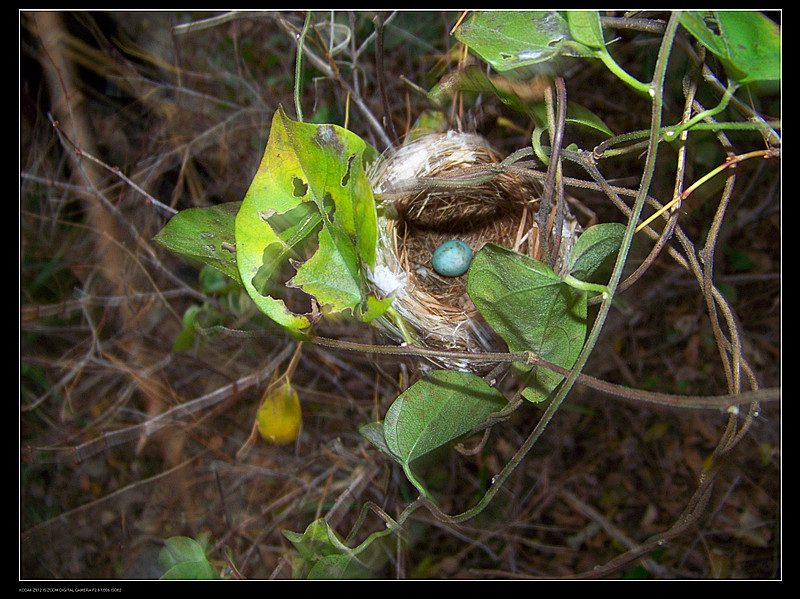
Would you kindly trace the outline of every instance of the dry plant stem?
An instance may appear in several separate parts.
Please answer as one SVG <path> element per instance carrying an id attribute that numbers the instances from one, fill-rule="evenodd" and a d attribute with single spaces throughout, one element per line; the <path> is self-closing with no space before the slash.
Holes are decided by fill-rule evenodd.
<path id="1" fill-rule="evenodd" d="M 118 307 L 135 302 L 147 303 L 157 299 L 170 299 L 189 295 L 189 288 L 177 289 L 144 293 L 133 293 L 122 296 L 101 296 L 85 294 L 81 289 L 76 292 L 82 297 L 72 300 L 65 300 L 56 304 L 26 306 L 20 307 L 20 319 L 22 323 L 52 316 L 66 317 L 74 312 L 82 311 L 89 307 Z"/>
<path id="2" fill-rule="evenodd" d="M 210 393 L 176 406 L 151 418 L 145 422 L 108 433 L 104 433 L 98 438 L 73 447 L 29 447 L 24 449 L 24 457 L 27 461 L 37 463 L 59 463 L 80 462 L 96 454 L 121 444 L 148 437 L 157 431 L 171 424 L 182 423 L 183 419 L 215 405 L 252 387 L 262 384 L 295 349 L 292 345 L 288 345 L 268 360 L 266 366 L 254 373 L 241 378 Z"/>
<path id="3" fill-rule="evenodd" d="M 701 285 L 729 383 L 731 390 L 739 390 L 739 366 L 743 364 L 735 319 L 727 304 L 713 285 L 712 279 L 713 265 L 713 250 L 717 234 L 733 187 L 734 177 L 730 176 L 728 180 L 710 232 L 708 236 L 706 245 L 700 255 L 704 270 L 693 260 L 692 265 Z M 710 466 L 701 474 L 699 486 L 681 517 L 669 530 L 655 537 L 640 548 L 622 555 L 605 565 L 600 572 L 610 573 L 623 564 L 685 531 L 702 514 L 711 492 L 716 474 L 730 451 L 742 438 L 748 429 L 758 410 L 758 402 L 753 402 L 740 428 L 738 410 L 731 410 L 726 428 L 712 455 L 713 459 Z M 722 309 L 728 321 L 728 325 L 733 343 L 724 337 L 717 319 L 717 307 Z M 683 240 L 689 259 L 694 255 L 685 236 Z M 732 352 L 733 366 L 729 365 L 726 352 Z M 751 378 L 751 383 L 755 389 L 758 384 Z M 596 570 L 592 575 L 599 575 Z"/>
<path id="4" fill-rule="evenodd" d="M 721 303 L 720 307 L 728 321 L 732 350 L 731 354 L 732 362 L 728 360 L 728 352 L 725 347 L 724 336 L 720 326 L 716 303 L 712 294 L 715 242 L 724 218 L 724 214 L 732 193 L 736 178 L 734 173 L 727 180 L 704 247 L 700 252 L 699 256 L 704 265 L 703 292 L 712 326 L 730 390 L 735 393 L 740 387 L 739 357 L 741 353 L 741 346 L 736 323 L 727 303 Z"/>
<path id="5" fill-rule="evenodd" d="M 196 21 L 174 26 L 172 32 L 177 35 L 180 35 L 192 33 L 221 25 L 237 19 L 263 16 L 263 11 L 259 10 L 247 11 L 249 10 L 237 10 Z"/>
<path id="6" fill-rule="evenodd" d="M 719 233 L 733 190 L 736 179 L 735 170 L 728 178 L 710 228 L 704 248 L 700 252 L 699 257 L 705 267 L 703 274 L 703 289 L 712 326 L 728 381 L 729 389 L 735 392 L 741 388 L 740 372 L 741 362 L 741 346 L 738 329 L 738 324 L 727 302 L 716 300 L 712 292 L 713 288 L 714 252 Z M 717 311 L 717 305 L 723 313 L 727 321 L 730 334 L 730 342 L 726 338 L 720 327 Z M 719 131 L 717 135 L 721 143 L 726 149 L 730 160 L 733 154 L 732 145 L 723 131 Z M 693 103 L 701 114 L 709 111 L 703 111 L 698 102 Z M 732 364 L 727 357 L 727 351 L 731 352 Z"/>
<path id="7" fill-rule="evenodd" d="M 40 547 L 48 542 L 52 535 L 51 528 L 71 522 L 73 518 L 84 512 L 91 510 L 118 497 L 123 497 L 135 489 L 140 489 L 176 474 L 193 463 L 200 460 L 206 455 L 203 450 L 195 455 L 176 465 L 145 480 L 137 481 L 93 501 L 81 505 L 67 512 L 60 514 L 20 533 L 20 551 L 24 553 L 27 547 Z"/>
<path id="8" fill-rule="evenodd" d="M 631 275 L 621 282 L 618 288 L 618 292 L 624 291 L 636 282 L 649 268 L 672 237 L 678 218 L 685 174 L 687 149 L 686 142 L 689 133 L 688 129 L 683 129 L 680 134 L 681 143 L 678 149 L 678 153 L 673 200 L 637 227 L 636 232 L 646 227 L 650 221 L 668 209 L 672 205 L 672 211 L 661 234 L 646 258 Z M 697 88 L 696 78 L 692 78 L 691 84 L 685 87 L 686 99 L 683 116 L 683 122 L 687 122 L 691 117 L 693 103 Z M 598 297 L 590 299 L 590 303 L 595 303 L 601 299 Z"/>
<path id="9" fill-rule="evenodd" d="M 385 72 L 383 60 L 383 43 L 384 23 L 382 14 L 379 11 L 374 18 L 376 30 L 376 73 L 379 93 L 383 110 L 383 124 L 392 139 L 398 139 L 392 118 L 385 86 Z"/>
<path id="10" fill-rule="evenodd" d="M 322 71 L 325 76 L 333 80 L 346 92 L 365 118 L 375 134 L 379 137 L 386 149 L 392 146 L 392 141 L 388 136 L 378 120 L 366 105 L 363 99 L 348 82 L 344 80 L 332 60 L 327 62 L 318 56 L 305 45 L 303 49 L 304 54 L 315 67 Z M 269 13 L 276 21 L 282 29 L 291 35 L 296 42 L 298 41 L 296 28 L 279 13 Z"/>
<path id="11" fill-rule="evenodd" d="M 542 250 L 542 255 L 547 257 L 548 265 L 553 267 L 557 258 L 561 235 L 554 235 L 556 246 L 551 248 L 550 231 L 560 231 L 563 220 L 563 193 L 556 194 L 556 187 L 558 183 L 560 190 L 561 148 L 566 115 L 566 92 L 563 78 L 556 78 L 555 83 L 557 92 L 556 107 L 557 112 L 553 114 L 553 106 L 552 87 L 546 88 L 545 93 L 548 107 L 549 129 L 551 133 L 551 144 L 550 161 L 548 165 L 540 207 L 536 214 L 535 220 L 539 231 L 539 243 Z M 560 218 L 556 217 L 553 223 L 555 214 L 560 214 Z M 555 193 L 556 195 L 555 205 L 553 197 Z"/>
<path id="12" fill-rule="evenodd" d="M 207 301 L 207 297 L 189 286 L 162 264 L 149 242 L 143 238 L 132 224 L 123 218 L 116 206 L 96 187 L 92 184 L 93 194 L 107 211 L 109 215 L 115 216 L 114 222 L 126 229 L 139 248 L 143 250 L 152 262 L 163 275 L 180 287 L 185 288 L 187 293 L 199 300 Z M 70 138 L 66 136 L 58 122 L 54 120 L 53 125 L 61 143 L 66 147 L 72 147 L 74 155 L 87 158 L 94 163 L 101 165 L 105 168 L 114 172 L 113 167 L 109 167 L 74 143 Z M 107 237 L 113 243 L 117 243 L 116 240 L 124 237 L 120 234 L 113 238 L 107 228 L 101 228 L 102 236 Z M 141 189 L 134 185 L 135 190 L 145 193 Z M 158 204 L 172 210 L 159 202 Z M 149 194 L 144 195 L 149 198 Z"/>
<path id="13" fill-rule="evenodd" d="M 117 177 L 144 197 L 148 205 L 152 205 L 170 216 L 177 214 L 177 210 L 159 201 L 129 178 L 116 166 L 111 166 L 79 147 L 71 141 L 61 128 L 58 122 L 52 122 L 53 126 L 59 131 L 61 137 L 72 146 L 77 156 L 87 159 Z"/>
<path id="14" fill-rule="evenodd" d="M 727 169 L 734 167 L 740 162 L 753 158 L 771 158 L 779 156 L 779 151 L 773 147 L 765 150 L 758 150 L 735 156 L 731 156 L 723 163 L 693 183 L 689 188 L 677 195 L 673 196 L 672 200 L 663 206 L 639 225 L 636 232 L 645 228 L 654 220 L 669 210 L 675 211 L 679 209 L 683 200 L 684 200 L 699 187 L 716 175 Z"/>
<path id="15" fill-rule="evenodd" d="M 559 493 L 575 510 L 583 514 L 596 523 L 613 539 L 618 543 L 629 550 L 636 550 L 638 547 L 638 543 L 634 542 L 625 532 L 616 526 L 595 509 L 572 493 L 562 488 Z M 650 572 L 658 576 L 662 579 L 668 578 L 668 571 L 651 558 L 646 558 L 642 560 L 645 568 Z"/>
<path id="16" fill-rule="evenodd" d="M 777 146 L 781 144 L 781 138 L 770 123 L 769 123 L 749 105 L 739 100 L 735 95 L 730 98 L 730 105 L 751 122 L 757 125 L 762 129 L 766 131 L 765 140 L 769 144 Z M 704 61 L 702 55 L 698 56 L 691 47 L 687 47 L 687 54 L 695 64 L 700 66 L 702 74 L 704 80 L 714 88 L 718 95 L 724 95 L 726 88 Z"/>
<path id="17" fill-rule="evenodd" d="M 57 117 L 83 147 L 87 147 L 93 138 L 87 118 L 83 110 L 83 96 L 75 83 L 76 77 L 75 68 L 68 58 L 65 48 L 68 34 L 60 14 L 55 12 L 35 13 L 34 19 L 42 53 L 44 57 L 41 61 L 47 81 L 48 90 L 53 99 L 53 110 Z M 117 225 L 108 208 L 95 200 L 91 195 L 82 196 L 82 201 L 90 222 L 94 224 L 98 230 L 112 233 L 112 238 Z M 96 191 L 99 186 L 100 174 L 98 170 L 84 164 L 80 159 L 80 154 L 69 152 L 68 156 L 71 162 L 72 172 L 81 185 Z M 112 280 L 120 274 L 122 258 L 115 249 L 104 245 L 104 239 L 97 239 L 98 256 L 102 259 L 108 277 Z M 118 286 L 122 283 L 117 280 L 113 283 Z"/>
<path id="18" fill-rule="evenodd" d="M 588 571 L 563 578 L 599 578 L 610 575 L 639 558 L 667 545 L 672 540 L 686 533 L 704 511 L 710 498 L 713 487 L 709 480 L 701 482 L 698 488 L 681 514 L 673 525 L 667 530 L 651 537 L 634 548 L 623 553 L 605 563 Z"/>
<path id="19" fill-rule="evenodd" d="M 674 260 L 688 271 L 693 273 L 702 290 L 705 284 L 704 271 L 692 243 L 680 227 L 676 226 L 674 234 L 684 248 L 685 256 L 681 254 L 673 247 L 668 247 L 668 252 Z M 608 185 L 594 164 L 592 157 L 588 157 L 583 162 L 585 168 L 618 207 L 628 216 L 631 212 L 625 203 L 616 194 L 630 194 L 629 190 Z M 733 316 L 730 311 L 725 299 L 716 287 L 711 284 L 710 295 L 718 306 L 722 307 L 723 313 L 727 315 L 730 325 L 736 330 Z M 740 353 L 736 355 L 740 366 L 748 376 L 752 389 L 758 389 L 758 384 L 749 365 Z M 758 399 L 754 398 L 744 424 L 743 428 L 737 438 L 741 438 L 745 433 L 753 418 L 758 412 Z M 731 351 L 731 343 L 723 337 L 720 342 L 727 351 Z M 656 235 L 649 228 L 644 230 L 650 235 Z M 731 417 L 731 423 L 735 422 L 736 413 Z M 776 389 L 778 398 L 781 390 Z M 651 203 L 657 204 L 654 199 Z"/>
<path id="20" fill-rule="evenodd" d="M 684 248 L 686 255 L 682 255 L 673 247 L 668 247 L 668 252 L 675 261 L 687 270 L 693 273 L 701 288 L 705 285 L 704 272 L 700 260 L 697 256 L 692 243 L 677 224 L 674 229 L 674 234 Z M 605 181 L 594 163 L 593 156 L 584 155 L 583 165 L 592 177 L 598 182 L 599 186 L 615 204 L 627 215 L 631 215 L 631 210 L 621 199 L 618 194 L 632 194 L 630 190 L 611 186 Z M 728 306 L 726 301 L 717 288 L 711 284 L 710 294 L 718 305 Z M 740 355 L 739 359 L 742 366 L 746 368 L 747 372 L 751 372 Z M 644 231 L 651 236 L 658 235 L 647 227 Z M 655 200 L 649 199 L 650 202 L 660 208 L 660 206 Z M 593 188 L 593 186 L 584 183 L 578 185 Z M 730 314 L 728 307 L 724 308 L 725 314 Z M 728 347 L 727 340 L 723 340 L 724 347 Z M 754 379 L 752 388 L 757 388 Z M 731 314 L 728 321 L 734 321 Z"/>
<path id="21" fill-rule="evenodd" d="M 572 178 L 563 178 L 566 184 L 576 187 L 603 191 L 606 195 L 628 218 L 631 214 L 631 209 L 620 197 L 621 195 L 632 196 L 637 192 L 628 189 L 610 185 L 603 177 L 597 168 L 595 154 L 591 152 L 574 153 L 564 151 L 566 156 L 582 165 L 589 175 L 594 179 L 595 183 Z M 668 233 L 674 235 L 684 248 L 685 256 L 672 246 L 667 246 L 667 252 L 676 262 L 688 271 L 693 273 L 701 288 L 704 284 L 704 270 L 697 255 L 693 244 L 679 226 L 675 224 L 674 231 L 662 231 L 662 237 Z M 725 299 L 716 287 L 712 285 L 710 291 L 712 297 L 717 304 L 723 306 L 723 312 L 727 314 L 729 322 L 733 322 L 733 317 L 730 313 Z M 740 366 L 749 377 L 752 389 L 757 389 L 758 385 L 750 367 L 740 354 L 738 358 Z M 647 226 L 642 231 L 652 238 L 658 239 L 660 235 Z M 660 211 L 664 207 L 654 199 L 649 197 L 646 201 Z M 541 178 L 541 174 L 529 170 L 530 177 Z M 522 171 L 527 169 L 522 169 L 517 166 L 505 166 L 512 171 L 517 170 Z M 730 349 L 730 344 L 726 339 L 722 339 L 723 347 Z M 767 150 L 764 157 L 771 157 L 776 154 Z M 622 281 L 619 288 L 627 288 L 627 281 Z M 634 273 L 637 277 L 641 272 Z"/>
<path id="22" fill-rule="evenodd" d="M 670 216 L 661 234 L 647 256 L 638 267 L 619 284 L 617 291 L 620 293 L 626 290 L 630 287 L 643 276 L 663 250 L 673 235 L 678 219 L 679 214 L 676 210 Z M 589 305 L 598 303 L 602 300 L 602 296 L 596 296 L 588 299 Z"/>

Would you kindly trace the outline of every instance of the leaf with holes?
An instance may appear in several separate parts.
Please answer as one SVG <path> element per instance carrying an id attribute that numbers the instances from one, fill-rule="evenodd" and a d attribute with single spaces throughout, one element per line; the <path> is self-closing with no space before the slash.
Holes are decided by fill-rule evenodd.
<path id="1" fill-rule="evenodd" d="M 592 55 L 591 50 L 571 40 L 569 22 L 558 11 L 545 11 L 476 11 L 458 27 L 455 33 L 457 38 L 496 70 L 500 72 L 550 61 L 560 55 L 581 56 Z"/>
<path id="2" fill-rule="evenodd" d="M 241 282 L 237 265 L 235 250 L 235 219 L 242 202 L 231 202 L 214 206 L 186 209 L 173 216 L 159 233 L 155 236 L 154 240 L 171 251 L 200 261 L 215 268 L 237 282 Z"/>
<path id="3" fill-rule="evenodd" d="M 294 287 L 303 291 L 331 312 L 351 311 L 356 317 L 366 321 L 385 310 L 391 300 L 383 302 L 371 295 L 366 287 L 365 268 L 374 266 L 377 237 L 377 212 L 365 168 L 375 155 L 375 150 L 353 133 L 334 125 L 317 125 L 291 121 L 280 108 L 274 116 L 265 153 L 236 219 L 236 238 L 237 260 L 242 282 L 255 303 L 270 317 L 290 329 L 307 329 L 311 324 L 308 313 L 291 310 L 281 296 L 286 287 Z"/>

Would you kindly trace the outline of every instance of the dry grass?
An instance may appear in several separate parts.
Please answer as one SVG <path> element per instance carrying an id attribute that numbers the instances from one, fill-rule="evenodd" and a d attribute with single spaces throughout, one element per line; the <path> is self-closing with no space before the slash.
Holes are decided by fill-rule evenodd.
<path id="1" fill-rule="evenodd" d="M 20 365 L 20 579 L 126 579 L 158 577 L 156 555 L 168 536 L 210 534 L 213 563 L 230 576 L 259 579 L 291 577 L 290 545 L 280 530 L 300 531 L 324 514 L 344 537 L 356 525 L 360 507 L 372 501 L 394 518 L 414 498 L 404 476 L 358 434 L 358 425 L 380 419 L 407 381 L 408 366 L 399 359 L 306 347 L 293 380 L 304 408 L 303 432 L 295 446 L 256 445 L 242 460 L 235 457 L 249 435 L 265 379 L 286 367 L 296 343 L 256 314 L 250 304 L 199 291 L 198 269 L 154 246 L 151 239 L 175 210 L 242 199 L 261 157 L 269 122 L 278 105 L 292 108 L 295 47 L 286 25 L 302 26 L 303 14 L 236 18 L 194 31 L 174 32 L 173 25 L 199 20 L 201 15 L 160 13 L 21 14 Z M 586 576 L 649 538 L 679 524 L 732 417 L 718 412 L 669 410 L 622 403 L 578 385 L 534 449 L 479 518 L 448 526 L 419 509 L 409 523 L 407 543 L 393 548 L 381 577 L 466 578 Z M 623 561 L 605 577 L 702 578 L 780 578 L 780 408 L 766 402 L 754 423 L 714 473 L 714 487 L 686 529 L 642 560 Z M 608 381 L 662 392 L 718 395 L 728 386 L 705 302 L 695 279 L 663 253 L 614 310 L 586 372 Z M 741 163 L 728 217 L 717 245 L 716 282 L 728 297 L 742 336 L 743 353 L 761 387 L 780 387 L 780 174 L 774 163 Z M 455 40 L 448 33 L 458 15 L 433 13 L 394 16 L 386 25 L 385 82 L 396 129 L 402 132 L 424 103 L 397 75 L 426 88 L 453 66 L 444 59 Z M 541 410 L 524 404 L 474 456 L 449 450 L 426 473 L 445 513 L 455 513 L 472 506 L 531 430 Z M 617 89 L 601 66 L 587 63 L 566 79 L 571 98 L 598 112 L 617 133 L 647 127 L 647 104 Z M 344 124 L 382 150 L 382 139 L 352 98 L 310 65 L 303 88 L 306 117 Z M 370 14 L 353 14 L 354 43 L 336 55 L 343 76 L 376 116 L 382 111 L 376 85 L 374 39 L 358 53 L 355 69 L 346 62 L 374 30 Z M 259 338 L 225 335 L 198 338 L 190 351 L 171 350 L 187 307 L 206 306 L 210 324 L 261 330 Z M 701 243 L 719 202 L 719 189 L 693 196 L 679 222 L 688 237 Z M 525 145 L 530 137 L 494 126 L 499 114 L 528 129 L 526 120 L 487 100 L 484 130 L 509 151 Z M 372 333 L 349 323 L 329 323 L 325 335 L 377 343 Z M 600 220 L 621 218 L 602 196 L 585 191 L 579 199 Z M 689 182 L 716 166 L 714 149 L 695 147 Z M 617 184 L 634 186 L 638 158 L 603 173 Z M 670 198 L 672 178 L 658 178 L 651 195 Z M 385 526 L 371 511 L 355 537 Z M 30 447 L 72 448 L 48 456 Z M 678 119 L 681 98 L 666 107 Z M 145 423 L 166 423 L 146 436 Z"/>

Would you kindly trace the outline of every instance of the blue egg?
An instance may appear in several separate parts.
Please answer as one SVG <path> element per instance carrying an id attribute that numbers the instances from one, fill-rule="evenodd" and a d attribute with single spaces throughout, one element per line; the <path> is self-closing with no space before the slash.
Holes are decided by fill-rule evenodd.
<path id="1" fill-rule="evenodd" d="M 472 258 L 472 252 L 469 246 L 460 240 L 450 240 L 441 244 L 434 252 L 432 258 L 432 264 L 435 271 L 440 275 L 452 277 L 464 274 L 469 268 Z"/>

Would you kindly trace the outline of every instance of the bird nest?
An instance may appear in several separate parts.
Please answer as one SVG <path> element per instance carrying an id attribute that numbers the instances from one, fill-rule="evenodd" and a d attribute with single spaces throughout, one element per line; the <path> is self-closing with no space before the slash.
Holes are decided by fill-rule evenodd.
<path id="1" fill-rule="evenodd" d="M 394 295 L 393 307 L 396 318 L 381 317 L 374 324 L 397 342 L 412 342 L 424 347 L 474 352 L 503 350 L 505 346 L 484 321 L 467 294 L 467 274 L 446 277 L 437 273 L 432 264 L 432 253 L 445 241 L 457 239 L 467 244 L 475 254 L 487 243 L 495 243 L 536 259 L 541 259 L 540 237 L 535 217 L 540 205 L 540 191 L 532 178 L 500 168 L 501 156 L 479 135 L 451 131 L 420 136 L 389 152 L 370 169 L 370 179 L 379 207 L 379 234 L 377 256 L 371 282 L 377 293 L 383 296 Z M 577 232 L 577 223 L 571 215 L 566 216 L 557 264 L 566 263 Z M 450 363 L 444 360 L 438 365 L 470 369 L 467 363 Z"/>

